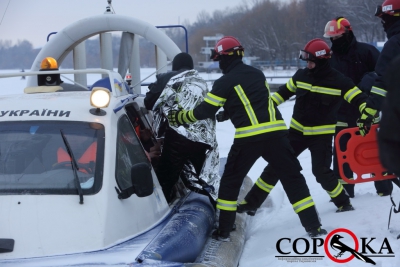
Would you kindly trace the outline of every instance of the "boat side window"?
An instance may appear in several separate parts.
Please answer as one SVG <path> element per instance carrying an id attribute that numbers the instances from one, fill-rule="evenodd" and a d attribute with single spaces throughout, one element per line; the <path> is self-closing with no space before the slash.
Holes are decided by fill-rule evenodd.
<path id="1" fill-rule="evenodd" d="M 150 163 L 145 153 L 133 126 L 127 116 L 124 115 L 119 118 L 118 125 L 117 139 L 116 164 L 116 168 L 115 172 L 116 180 L 120 190 L 124 190 L 132 186 L 131 175 L 131 167 L 138 163 Z"/>

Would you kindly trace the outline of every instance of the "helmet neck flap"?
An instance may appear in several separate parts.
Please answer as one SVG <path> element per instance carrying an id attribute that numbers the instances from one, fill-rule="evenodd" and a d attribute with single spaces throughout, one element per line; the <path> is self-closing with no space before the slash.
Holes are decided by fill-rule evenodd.
<path id="1" fill-rule="evenodd" d="M 335 39 L 331 38 L 330 39 L 332 43 L 332 47 L 331 48 L 334 53 L 346 54 L 347 53 L 354 38 L 354 35 L 352 31 L 348 31 L 350 32 L 343 34 L 343 36 L 339 38 Z"/>
<path id="2" fill-rule="evenodd" d="M 237 59 L 242 59 L 242 56 L 240 56 L 235 54 L 233 55 L 221 55 L 220 58 L 219 63 L 219 67 L 222 71 L 223 74 L 226 74 L 228 71 L 229 66 Z"/>

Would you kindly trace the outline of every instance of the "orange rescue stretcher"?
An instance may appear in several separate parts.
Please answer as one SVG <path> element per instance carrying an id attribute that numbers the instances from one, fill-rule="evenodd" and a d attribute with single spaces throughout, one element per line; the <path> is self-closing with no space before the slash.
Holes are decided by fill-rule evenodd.
<path id="1" fill-rule="evenodd" d="M 373 124 L 370 131 L 364 138 L 360 135 L 358 127 L 350 128 L 340 131 L 334 140 L 335 144 L 338 162 L 339 173 L 342 179 L 348 183 L 352 184 L 396 178 L 397 176 L 388 172 L 382 165 L 380 161 L 379 156 L 377 137 L 377 132 L 379 129 L 379 124 Z M 348 179 L 344 174 L 343 167 L 346 163 L 349 165 L 351 169 L 356 175 L 353 180 Z M 339 143 L 340 138 L 345 134 L 349 135 L 350 138 L 344 151 L 341 150 Z"/>

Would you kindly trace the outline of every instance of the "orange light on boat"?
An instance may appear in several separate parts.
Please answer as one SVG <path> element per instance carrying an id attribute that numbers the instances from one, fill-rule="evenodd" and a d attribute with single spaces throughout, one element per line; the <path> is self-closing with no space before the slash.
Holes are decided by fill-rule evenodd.
<path id="1" fill-rule="evenodd" d="M 46 57 L 46 58 L 42 60 L 40 69 L 43 70 L 58 69 L 58 64 L 56 60 L 54 58 L 50 57 Z"/>

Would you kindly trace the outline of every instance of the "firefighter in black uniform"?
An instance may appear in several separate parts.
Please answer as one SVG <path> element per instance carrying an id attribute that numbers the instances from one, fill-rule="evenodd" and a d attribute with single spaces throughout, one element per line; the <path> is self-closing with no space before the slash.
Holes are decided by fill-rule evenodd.
<path id="1" fill-rule="evenodd" d="M 378 75 L 372 90 L 370 105 L 380 107 L 382 104 L 382 120 L 380 124 L 380 129 L 378 133 L 378 140 L 380 156 L 381 161 L 384 167 L 400 176 L 400 160 L 399 156 L 400 146 L 400 139 L 397 130 L 399 127 L 399 102 L 400 100 L 399 77 L 400 49 L 400 1 L 396 0 L 387 0 L 383 2 L 382 6 L 378 6 L 375 15 L 380 18 L 388 39 L 383 48 L 375 69 Z M 399 186 L 400 182 L 398 178 L 391 180 Z M 386 92 L 388 97 L 385 100 Z M 392 62 L 392 58 L 396 58 Z M 365 126 L 361 124 L 361 127 Z"/>
<path id="2" fill-rule="evenodd" d="M 301 173 L 301 167 L 287 139 L 288 131 L 280 113 L 275 107 L 270 95 L 269 87 L 262 71 L 242 63 L 243 48 L 237 39 L 228 35 L 216 43 L 211 59 L 219 61 L 219 65 L 224 75 L 214 82 L 212 89 L 202 103 L 193 110 L 184 110 L 172 111 L 168 116 L 169 122 L 178 125 L 182 125 L 207 118 L 213 118 L 220 108 L 224 107 L 223 115 L 219 114 L 219 117 L 229 118 L 236 128 L 234 142 L 230 150 L 222 177 L 218 194 L 217 207 L 220 211 L 219 222 L 219 228 L 213 232 L 213 238 L 222 241 L 228 241 L 236 216 L 237 200 L 242 183 L 249 170 L 258 158 L 262 157 L 282 175 L 281 181 L 294 210 L 299 216 L 301 223 L 310 236 L 317 236 L 327 233 L 321 226 L 316 209 L 305 180 Z"/>
<path id="3" fill-rule="evenodd" d="M 388 39 L 383 48 L 376 64 L 375 71 L 378 75 L 372 88 L 371 93 L 367 101 L 367 107 L 374 109 L 380 110 L 387 92 L 385 83 L 383 78 L 389 63 L 394 57 L 400 54 L 400 1 L 396 0 L 385 0 L 382 5 L 377 7 L 375 15 L 381 19 L 381 22 Z M 360 129 L 360 133 L 364 135 L 368 133 L 373 120 L 371 116 L 367 114 L 363 114 L 359 119 L 357 123 Z"/>
<path id="4" fill-rule="evenodd" d="M 375 71 L 378 75 L 371 90 L 371 94 L 367 102 L 367 106 L 380 111 L 383 100 L 385 97 L 387 92 L 385 83 L 383 78 L 389 63 L 394 57 L 400 54 L 400 0 L 387 0 L 383 2 L 382 6 L 378 6 L 375 15 L 380 18 L 388 39 L 383 48 L 376 64 Z M 369 125 L 371 118 L 365 122 L 366 117 L 364 116 L 360 122 L 359 127 L 365 130 L 366 134 L 369 131 L 368 127 L 364 127 Z"/>
<path id="5" fill-rule="evenodd" d="M 332 138 L 334 134 L 337 121 L 337 113 L 343 98 L 348 102 L 359 107 L 360 113 L 364 110 L 367 96 L 358 89 L 351 80 L 330 66 L 328 60 L 331 54 L 329 46 L 321 39 L 313 39 L 307 43 L 304 49 L 300 51 L 300 59 L 307 61 L 307 68 L 298 70 L 286 84 L 280 87 L 278 91 L 271 96 L 277 106 L 296 94 L 296 100 L 290 125 L 289 134 L 289 139 L 296 156 L 308 148 L 311 152 L 312 164 L 312 171 L 317 181 L 330 196 L 334 204 L 338 207 L 337 212 L 349 211 L 354 209 L 351 204 L 348 196 L 338 179 L 330 168 L 332 160 Z M 238 212 L 246 212 L 250 215 L 254 214 L 256 210 L 266 198 L 283 174 L 273 166 L 268 165 L 238 208 Z"/>
<path id="6" fill-rule="evenodd" d="M 324 33 L 324 37 L 330 38 L 332 44 L 331 49 L 333 53 L 331 58 L 329 59 L 331 67 L 335 69 L 352 79 L 359 89 L 369 95 L 372 86 L 377 75 L 374 71 L 376 63 L 380 53 L 378 49 L 372 45 L 357 41 L 349 21 L 342 17 L 338 17 L 328 22 L 325 27 Z M 340 108 L 338 112 L 338 122 L 336 128 L 335 137 L 342 130 L 349 128 L 357 127 L 357 120 L 360 115 L 358 108 L 342 100 Z M 393 187 L 390 181 L 375 181 L 375 187 L 378 195 L 383 196 L 390 195 Z M 340 178 L 339 179 L 350 197 L 354 197 L 354 184 L 349 184 Z M 334 147 L 333 170 L 335 174 L 340 177 L 339 172 L 335 145 Z M 347 164 L 344 164 L 343 170 L 346 177 L 351 180 L 353 179 L 353 172 Z M 349 135 L 343 135 L 339 142 L 341 149 L 345 149 L 347 143 L 349 139 Z M 376 124 L 379 120 L 378 116 L 374 121 Z"/>
<path id="7" fill-rule="evenodd" d="M 382 106 L 382 118 L 379 129 L 378 135 L 379 153 L 382 164 L 390 172 L 394 173 L 398 176 L 400 176 L 400 135 L 398 134 L 400 131 L 400 91 L 399 87 L 400 81 L 400 54 L 388 65 L 388 69 L 384 77 L 384 79 L 388 92 Z M 399 183 L 399 178 L 397 178 L 397 182 Z"/>

